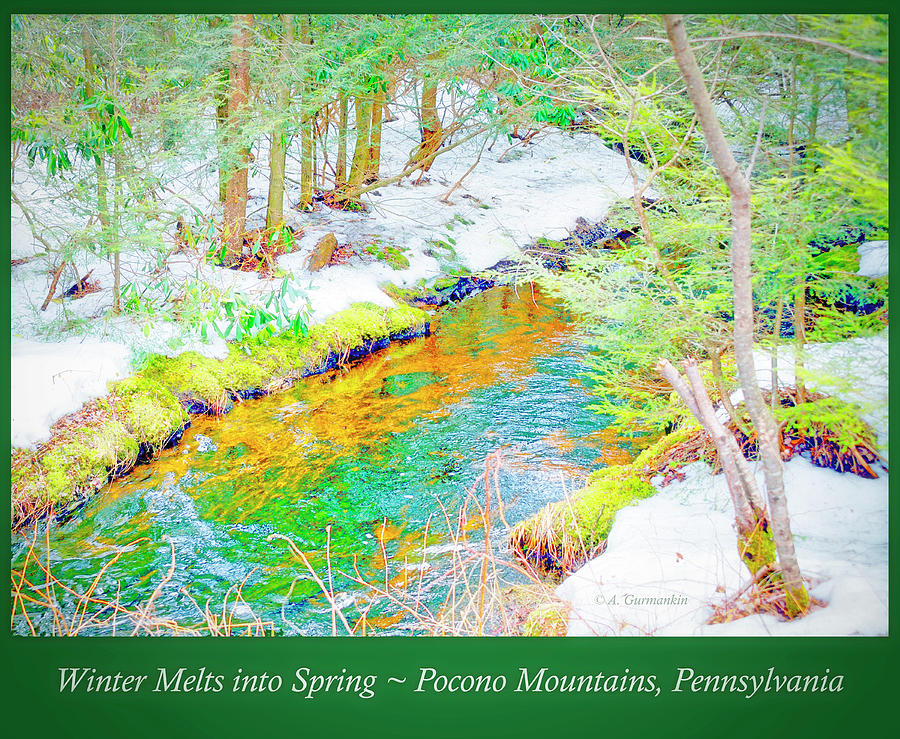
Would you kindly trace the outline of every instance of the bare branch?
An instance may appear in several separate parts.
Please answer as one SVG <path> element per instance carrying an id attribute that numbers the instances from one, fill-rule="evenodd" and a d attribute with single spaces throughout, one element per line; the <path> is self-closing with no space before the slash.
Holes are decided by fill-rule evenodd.
<path id="1" fill-rule="evenodd" d="M 791 40 L 831 49 L 848 56 L 879 64 L 888 64 L 888 57 L 875 56 L 858 51 L 837 43 L 798 34 L 759 31 L 757 32 L 736 32 L 721 36 L 711 37 L 700 37 L 692 39 L 692 43 L 724 43 L 729 41 L 752 38 L 767 38 Z M 667 43 L 667 40 L 655 37 L 643 37 L 636 37 L 636 40 Z"/>
<path id="2" fill-rule="evenodd" d="M 745 179 L 749 182 L 761 144 L 768 101 L 766 96 L 763 100 L 763 105 L 760 117 L 760 121 L 754 148 L 745 173 Z"/>

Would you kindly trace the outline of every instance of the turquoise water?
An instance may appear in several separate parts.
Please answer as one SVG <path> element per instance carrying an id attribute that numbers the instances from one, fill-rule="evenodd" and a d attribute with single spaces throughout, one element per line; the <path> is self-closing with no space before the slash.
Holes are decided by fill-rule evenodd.
<path id="1" fill-rule="evenodd" d="M 417 632 L 420 626 L 394 603 L 344 576 L 356 568 L 364 581 L 384 585 L 385 550 L 389 582 L 400 593 L 413 591 L 436 613 L 446 594 L 446 570 L 459 506 L 484 470 L 485 457 L 500 450 L 499 484 L 507 523 L 512 524 L 580 485 L 588 471 L 622 456 L 621 443 L 603 430 L 603 420 L 588 409 L 591 399 L 581 378 L 586 348 L 561 311 L 526 288 L 519 298 L 512 290 L 498 287 L 436 313 L 433 336 L 392 346 L 346 370 L 302 381 L 285 392 L 240 404 L 227 417 L 195 419 L 181 444 L 98 495 L 72 519 L 49 532 L 52 572 L 62 582 L 83 593 L 112 556 L 125 551 L 100 579 L 96 597 L 133 609 L 153 598 L 154 614 L 188 626 L 204 623 L 204 608 L 237 622 L 246 622 L 250 610 L 278 634 L 332 634 L 332 608 L 311 574 L 282 537 L 290 538 L 328 588 L 352 626 L 366 610 L 366 629 L 388 634 Z M 493 542 L 503 541 L 504 525 L 495 516 Z M 23 556 L 21 541 L 14 543 L 14 563 Z M 37 614 L 36 628 L 50 628 Z M 233 596 L 241 582 L 242 604 Z M 470 528 L 473 542 L 484 534 Z"/>

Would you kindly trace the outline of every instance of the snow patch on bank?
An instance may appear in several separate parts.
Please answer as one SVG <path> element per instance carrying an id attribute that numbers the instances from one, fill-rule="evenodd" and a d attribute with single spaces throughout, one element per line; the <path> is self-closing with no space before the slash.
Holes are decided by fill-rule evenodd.
<path id="1" fill-rule="evenodd" d="M 561 583 L 556 593 L 571 604 L 569 635 L 883 635 L 888 633 L 888 474 L 872 480 L 817 467 L 800 457 L 785 463 L 785 484 L 797 556 L 813 596 L 827 605 L 789 623 L 772 616 L 755 615 L 723 624 L 707 625 L 713 605 L 738 592 L 751 578 L 738 557 L 733 512 L 724 475 L 712 476 L 709 466 L 698 462 L 684 468 L 685 479 L 662 487 L 659 477 L 653 481 L 660 493 L 618 512 L 604 552 Z M 873 401 L 871 416 L 887 444 L 887 336 L 882 336 L 808 348 L 810 366 L 825 366 L 837 361 L 849 375 L 865 378 L 854 389 L 843 386 L 835 391 L 847 400 L 867 398 Z"/>
<path id="2" fill-rule="evenodd" d="M 13 337 L 11 344 L 12 364 L 12 442 L 14 446 L 27 447 L 49 438 L 51 425 L 59 418 L 78 409 L 87 400 L 106 394 L 108 381 L 124 378 L 130 371 L 130 351 L 121 344 L 81 339 L 52 344 L 41 343 Z"/>

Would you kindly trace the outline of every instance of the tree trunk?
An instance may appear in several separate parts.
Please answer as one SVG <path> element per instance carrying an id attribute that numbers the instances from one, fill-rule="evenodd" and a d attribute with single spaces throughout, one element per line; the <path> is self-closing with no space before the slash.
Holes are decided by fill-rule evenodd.
<path id="1" fill-rule="evenodd" d="M 112 225 L 110 245 L 113 253 L 113 313 L 118 316 L 121 312 L 120 296 L 121 292 L 120 249 L 121 228 L 120 213 L 123 194 L 122 187 L 123 167 L 121 153 L 117 151 L 114 157 L 114 183 L 113 192 L 114 196 Z"/>
<path id="2" fill-rule="evenodd" d="M 286 154 L 288 138 L 285 121 L 290 105 L 290 87 L 287 81 L 282 79 L 278 85 L 276 100 L 279 117 L 271 135 L 270 158 L 270 170 L 266 222 L 267 228 L 271 229 L 282 225 L 284 220 L 283 210 Z M 282 31 L 280 60 L 282 65 L 282 74 L 287 74 L 288 54 L 293 41 L 293 15 L 284 13 L 281 17 Z"/>
<path id="3" fill-rule="evenodd" d="M 734 437 L 717 417 L 694 360 L 686 360 L 683 364 L 690 387 L 684 381 L 676 369 L 666 360 L 660 360 L 656 369 L 670 384 L 684 401 L 691 412 L 709 433 L 715 445 L 733 504 L 738 540 L 738 551 L 743 562 L 755 576 L 774 565 L 775 553 L 764 504 L 757 487 L 755 478 Z"/>
<path id="4" fill-rule="evenodd" d="M 313 148 L 314 144 L 312 127 L 314 117 L 308 109 L 309 81 L 304 82 L 303 97 L 303 112 L 301 116 L 301 190 L 299 206 L 301 210 L 308 210 L 312 207 L 314 160 Z M 304 15 L 301 19 L 301 42 L 306 45 L 311 45 L 310 30 L 310 20 L 308 15 Z"/>
<path id="5" fill-rule="evenodd" d="M 346 94 L 341 91 L 339 99 L 338 142 L 337 155 L 337 159 L 335 168 L 334 190 L 340 190 L 346 183 L 347 134 L 348 124 L 348 100 Z"/>
<path id="6" fill-rule="evenodd" d="M 751 278 L 751 230 L 750 187 L 727 144 L 703 78 L 687 38 L 683 17 L 679 15 L 665 15 L 664 20 L 674 56 L 686 84 L 689 97 L 700 121 L 708 147 L 717 167 L 731 194 L 732 242 L 731 247 L 731 262 L 734 298 L 734 348 L 739 377 L 748 410 L 757 432 L 778 559 L 783 576 L 788 615 L 802 615 L 808 608 L 809 600 L 794 548 L 784 487 L 782 466 L 777 426 L 765 402 L 756 380 L 753 353 L 753 337 L 754 321 Z"/>
<path id="7" fill-rule="evenodd" d="M 228 104 L 229 74 L 228 69 L 222 69 L 215 76 L 215 85 L 213 98 L 215 106 L 217 156 L 218 154 L 218 178 L 219 202 L 224 204 L 226 200 L 226 195 L 228 176 L 226 141 L 227 137 L 226 126 L 228 118 Z M 216 28 L 221 25 L 222 19 L 218 17 L 212 17 L 209 22 L 210 28 Z"/>
<path id="8" fill-rule="evenodd" d="M 422 166 L 422 172 L 417 182 L 421 180 L 434 160 L 427 158 L 439 148 L 443 138 L 443 131 L 437 109 L 437 95 L 438 89 L 436 81 L 426 77 L 423 82 L 422 102 L 420 112 L 421 142 L 417 152 L 413 156 L 412 162 L 424 162 Z"/>
<path id="9" fill-rule="evenodd" d="M 236 166 L 230 167 L 226 188 L 226 197 L 224 209 L 224 237 L 226 249 L 225 263 L 231 265 L 241 258 L 246 218 L 247 192 L 247 169 L 249 161 L 249 149 L 241 139 L 243 118 L 246 112 L 249 90 L 249 52 L 253 19 L 252 14 L 235 15 L 229 69 L 229 92 L 226 131 L 227 152 L 229 159 L 236 157 Z"/>
<path id="10" fill-rule="evenodd" d="M 372 98 L 368 96 L 355 96 L 356 142 L 351 167 L 349 182 L 351 190 L 358 189 L 363 183 L 367 171 L 369 152 Z"/>
<path id="11" fill-rule="evenodd" d="M 369 183 L 376 182 L 379 178 L 381 144 L 382 124 L 382 114 L 385 97 L 384 91 L 379 88 L 375 93 L 371 109 L 371 116 L 370 141 L 368 149 L 368 161 L 365 182 Z"/>
<path id="12" fill-rule="evenodd" d="M 806 402 L 805 384 L 802 378 L 805 362 L 805 325 L 806 303 L 806 283 L 804 274 L 800 279 L 800 283 L 796 286 L 795 291 L 793 321 L 795 344 L 794 371 L 798 402 Z"/>
<path id="13" fill-rule="evenodd" d="M 101 228 L 100 241 L 103 257 L 109 257 L 112 252 L 111 214 L 109 206 L 108 189 L 108 177 L 106 169 L 104 152 L 100 150 L 94 151 L 97 181 L 97 214 Z M 85 78 L 84 83 L 85 95 L 88 99 L 94 96 L 93 82 L 95 73 L 90 33 L 86 25 L 81 28 L 81 36 Z M 100 115 L 96 107 L 89 113 L 95 126 L 100 127 Z M 118 314 L 118 291 L 117 284 L 114 290 L 114 311 Z M 118 284 L 118 261 L 115 259 L 113 266 L 114 282 Z"/>

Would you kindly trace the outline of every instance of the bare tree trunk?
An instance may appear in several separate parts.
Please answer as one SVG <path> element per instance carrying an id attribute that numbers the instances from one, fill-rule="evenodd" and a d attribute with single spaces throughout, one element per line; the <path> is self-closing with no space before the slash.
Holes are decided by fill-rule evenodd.
<path id="1" fill-rule="evenodd" d="M 290 106 L 290 87 L 286 79 L 279 82 L 276 98 L 276 103 L 280 117 L 271 135 L 270 158 L 270 171 L 266 222 L 267 228 L 274 228 L 281 225 L 284 220 L 283 210 L 286 154 L 288 142 L 287 130 L 284 121 Z M 293 41 L 293 15 L 284 13 L 281 17 L 282 29 L 280 60 L 282 64 L 282 73 L 286 73 L 288 61 L 287 57 Z"/>
<path id="2" fill-rule="evenodd" d="M 731 262 L 734 297 L 734 346 L 738 373 L 748 410 L 757 432 L 778 559 L 783 575 L 788 615 L 801 615 L 808 609 L 809 600 L 794 548 L 784 487 L 777 426 L 764 400 L 756 379 L 753 355 L 753 337 L 754 321 L 751 278 L 751 231 L 750 186 L 728 146 L 700 70 L 688 41 L 683 18 L 679 15 L 664 15 L 665 25 L 675 58 L 686 84 L 689 97 L 700 122 L 706 141 L 717 167 L 731 194 L 732 239 Z"/>
<path id="3" fill-rule="evenodd" d="M 657 371 L 664 377 L 683 400 L 691 412 L 710 434 L 716 448 L 732 500 L 738 537 L 738 551 L 742 560 L 754 575 L 771 568 L 775 561 L 775 551 L 766 515 L 765 506 L 757 487 L 755 478 L 734 437 L 717 417 L 694 360 L 687 360 L 683 363 L 689 386 L 674 367 L 666 360 L 661 360 L 657 365 Z"/>
<path id="4" fill-rule="evenodd" d="M 228 136 L 227 132 L 228 112 L 228 94 L 229 74 L 226 69 L 218 73 L 217 88 L 215 96 L 216 106 L 217 149 L 218 159 L 218 182 L 219 202 L 225 204 L 227 197 L 227 187 L 229 176 L 229 170 L 227 164 L 227 152 L 226 141 Z"/>
<path id="5" fill-rule="evenodd" d="M 229 159 L 236 154 L 237 166 L 231 167 L 226 187 L 226 197 L 224 209 L 224 231 L 226 250 L 225 262 L 232 265 L 241 258 L 246 218 L 247 192 L 247 169 L 249 161 L 249 149 L 239 138 L 249 94 L 249 52 L 253 19 L 252 13 L 234 16 L 234 23 L 229 73 L 230 91 L 228 100 L 227 145 Z"/>
<path id="6" fill-rule="evenodd" d="M 805 364 L 805 345 L 806 341 L 805 328 L 806 300 L 806 285 L 805 274 L 800 276 L 800 282 L 795 289 L 793 322 L 795 343 L 794 371 L 798 402 L 805 402 L 807 397 L 805 386 L 802 376 Z"/>
<path id="7" fill-rule="evenodd" d="M 114 172 L 112 233 L 111 243 L 113 262 L 113 313 L 118 316 L 121 312 L 121 304 L 120 300 L 121 290 L 120 247 L 121 230 L 120 211 L 123 194 L 122 187 L 123 170 L 121 153 L 117 151 L 114 157 Z"/>
<path id="8" fill-rule="evenodd" d="M 216 135 L 218 162 L 218 168 L 219 202 L 225 204 L 227 185 L 229 171 L 227 165 L 226 141 L 227 137 L 226 127 L 228 118 L 228 105 L 229 73 L 227 69 L 222 69 L 215 76 L 215 86 L 213 96 L 215 105 Z M 212 17 L 209 21 L 210 28 L 217 28 L 221 26 L 223 20 L 219 17 Z"/>

